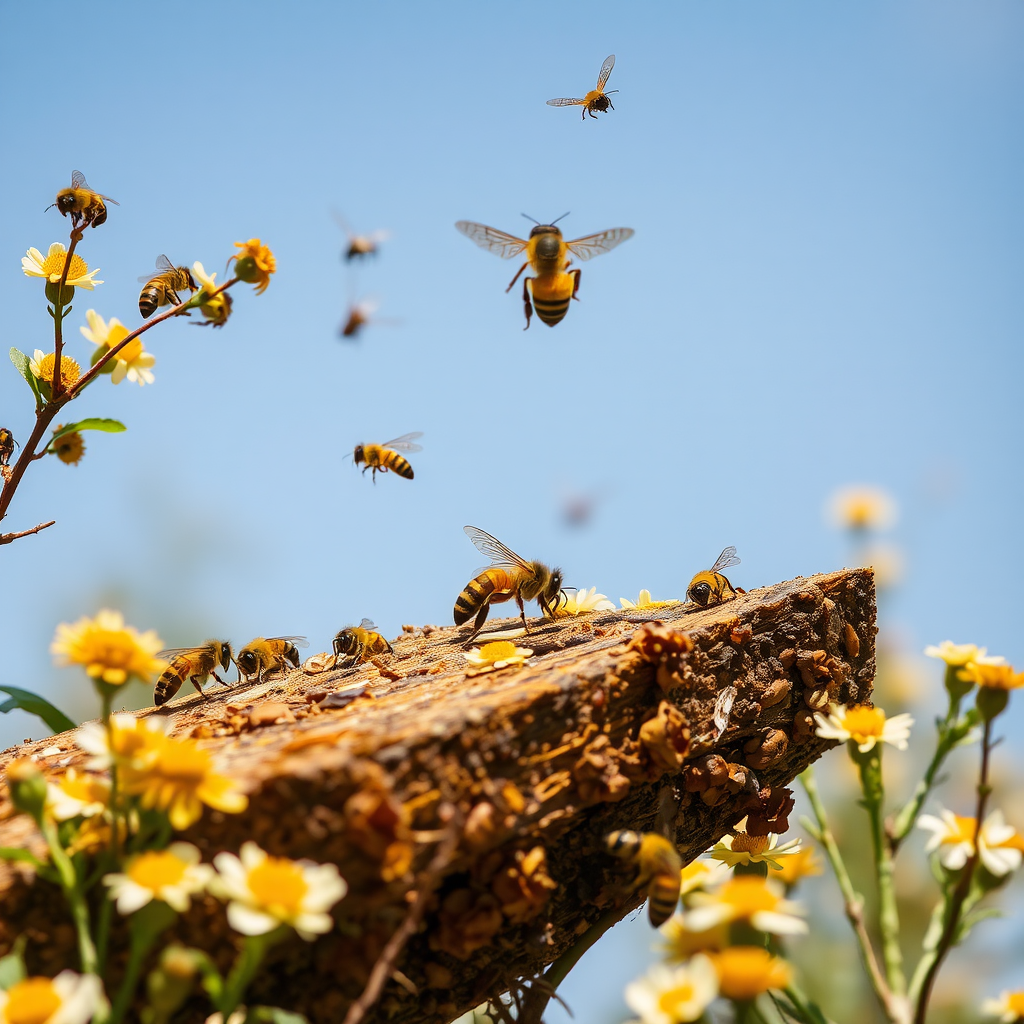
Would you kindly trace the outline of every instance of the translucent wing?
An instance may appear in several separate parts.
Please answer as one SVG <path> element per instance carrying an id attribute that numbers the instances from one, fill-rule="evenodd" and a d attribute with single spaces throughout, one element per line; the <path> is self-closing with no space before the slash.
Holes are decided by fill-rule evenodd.
<path id="1" fill-rule="evenodd" d="M 156 277 L 168 272 L 173 272 L 177 269 L 166 256 L 162 254 L 157 258 L 155 272 L 139 277 L 138 281 L 142 283 L 146 283 L 152 280 Z"/>
<path id="2" fill-rule="evenodd" d="M 390 441 L 384 442 L 382 447 L 399 451 L 403 451 L 414 452 L 422 450 L 422 446 L 411 442 L 423 436 L 423 432 L 418 431 L 408 433 Z"/>
<path id="3" fill-rule="evenodd" d="M 557 98 L 546 101 L 547 105 L 558 107 L 574 105 L 582 105 L 586 100 L 579 98 Z"/>
<path id="4" fill-rule="evenodd" d="M 308 640 L 302 636 L 277 636 L 269 638 L 267 640 L 286 641 L 291 643 L 297 647 L 308 647 L 309 645 Z"/>
<path id="5" fill-rule="evenodd" d="M 522 252 L 527 246 L 527 241 L 485 225 L 473 222 L 460 221 L 455 224 L 456 229 L 465 235 L 481 247 L 505 259 L 511 258 Z"/>
<path id="6" fill-rule="evenodd" d="M 609 78 L 615 63 L 615 55 L 609 55 L 602 65 L 597 83 L 597 89 L 602 91 Z"/>
<path id="7" fill-rule="evenodd" d="M 78 170 L 74 170 L 72 176 L 71 183 L 71 187 L 77 189 L 88 189 L 90 190 L 83 173 Z"/>
<path id="8" fill-rule="evenodd" d="M 518 555 L 495 538 L 487 533 L 472 526 L 465 526 L 464 531 L 480 552 L 490 557 L 492 565 L 500 565 L 517 566 L 522 568 L 529 569 L 529 564 Z"/>
<path id="9" fill-rule="evenodd" d="M 375 625 L 371 619 L 363 617 L 358 628 L 366 630 L 375 630 Z"/>
<path id="10" fill-rule="evenodd" d="M 581 260 L 586 261 L 598 255 L 609 251 L 634 235 L 634 230 L 630 228 L 616 228 L 567 242 L 568 248 Z"/>
<path id="11" fill-rule="evenodd" d="M 739 564 L 741 560 L 736 555 L 736 550 L 735 546 L 727 546 L 721 553 L 709 572 L 715 573 Z"/>
<path id="12" fill-rule="evenodd" d="M 204 649 L 200 647 L 182 647 L 180 648 L 165 649 L 160 651 L 155 655 L 159 659 L 169 661 L 180 655 L 186 654 L 190 654 Z"/>

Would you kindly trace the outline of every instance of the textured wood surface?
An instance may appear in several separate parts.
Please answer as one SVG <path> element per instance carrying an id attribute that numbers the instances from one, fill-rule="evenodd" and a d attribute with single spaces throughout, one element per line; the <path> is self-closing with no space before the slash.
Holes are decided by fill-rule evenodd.
<path id="1" fill-rule="evenodd" d="M 745 815 L 769 828 L 779 810 L 784 786 L 832 744 L 814 737 L 811 714 L 833 702 L 869 701 L 874 670 L 875 605 L 872 573 L 865 568 L 802 578 L 752 592 L 708 611 L 681 604 L 632 612 L 609 612 L 538 624 L 519 643 L 535 651 L 528 665 L 467 676 L 463 630 L 426 628 L 393 640 L 394 654 L 358 668 L 289 676 L 178 699 L 164 709 L 178 733 L 203 738 L 251 797 L 244 815 L 206 814 L 185 836 L 203 849 L 205 859 L 252 838 L 272 853 L 336 862 L 351 888 L 335 911 L 338 928 L 312 945 L 296 940 L 275 950 L 252 991 L 253 1001 L 304 1011 L 315 1024 L 339 1020 L 363 987 L 379 952 L 405 916 L 410 896 L 448 828 L 458 828 L 460 839 L 419 929 L 397 963 L 418 994 L 391 980 L 367 1020 L 405 1022 L 446 1021 L 519 980 L 536 976 L 610 907 L 637 905 L 622 864 L 603 853 L 603 835 L 618 828 L 652 829 L 668 811 L 684 861 L 698 856 Z M 75 964 L 72 928 L 55 892 L 20 868 L 0 864 L 0 954 L 20 931 L 29 934 L 29 966 L 49 974 Z M 221 906 L 209 898 L 195 905 L 176 927 L 177 938 L 210 951 L 226 965 L 234 949 Z M 40 765 L 55 772 L 82 760 L 68 733 L 4 753 L 37 755 Z M 0 822 L 0 846 L 39 843 L 24 815 Z M 488 631 L 516 626 L 516 620 L 497 620 Z M 194 1020 L 198 1002 L 180 1019 Z M 114 933 L 115 957 L 124 937 Z"/>

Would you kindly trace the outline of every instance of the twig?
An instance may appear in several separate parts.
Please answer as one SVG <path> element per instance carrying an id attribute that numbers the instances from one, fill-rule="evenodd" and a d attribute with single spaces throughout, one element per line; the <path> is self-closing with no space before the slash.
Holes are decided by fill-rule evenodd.
<path id="1" fill-rule="evenodd" d="M 342 1024 L 358 1024 L 379 998 L 384 985 L 391 975 L 396 961 L 406 943 L 416 931 L 426 911 L 429 900 L 451 860 L 458 843 L 459 830 L 453 820 L 427 867 L 421 874 L 412 903 L 403 921 L 389 939 L 373 967 L 363 993 L 349 1008 Z"/>
<path id="2" fill-rule="evenodd" d="M 6 544 L 22 537 L 35 534 L 55 524 L 55 520 L 40 524 L 30 529 L 14 533 L 0 534 L 0 545 Z"/>

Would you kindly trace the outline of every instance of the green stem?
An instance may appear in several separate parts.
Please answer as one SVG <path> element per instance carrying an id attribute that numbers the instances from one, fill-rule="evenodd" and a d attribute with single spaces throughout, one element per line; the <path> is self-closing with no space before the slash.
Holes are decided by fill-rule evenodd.
<path id="1" fill-rule="evenodd" d="M 59 841 L 53 820 L 42 818 L 39 823 L 40 829 L 48 845 L 51 860 L 57 872 L 60 886 L 68 903 L 76 931 L 82 971 L 93 974 L 98 973 L 98 962 L 96 949 L 91 936 L 88 906 L 73 864 Z"/>
<path id="2" fill-rule="evenodd" d="M 246 937 L 243 946 L 225 983 L 218 1007 L 225 1023 L 242 1002 L 244 995 L 268 949 L 286 936 L 288 932 L 287 926 L 282 925 L 270 933 Z"/>
<path id="3" fill-rule="evenodd" d="M 176 915 L 168 905 L 155 899 L 133 915 L 130 926 L 131 933 L 129 957 L 126 972 L 109 1015 L 103 1024 L 120 1024 L 133 999 L 145 958 L 159 936 L 174 922 Z"/>

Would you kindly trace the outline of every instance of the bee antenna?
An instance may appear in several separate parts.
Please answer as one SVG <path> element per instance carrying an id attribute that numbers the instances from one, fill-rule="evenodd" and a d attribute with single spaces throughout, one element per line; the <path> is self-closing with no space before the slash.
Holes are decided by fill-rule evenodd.
<path id="1" fill-rule="evenodd" d="M 54 203 L 53 203 L 46 207 L 43 212 L 47 212 L 50 208 L 52 208 L 58 204 Z"/>
<path id="2" fill-rule="evenodd" d="M 539 225 L 541 223 L 529 215 L 522 213 L 521 215 L 535 224 Z"/>
<path id="3" fill-rule="evenodd" d="M 570 211 L 568 211 L 555 220 L 551 222 L 552 226 L 558 223 L 562 219 L 567 216 L 568 216 Z"/>

